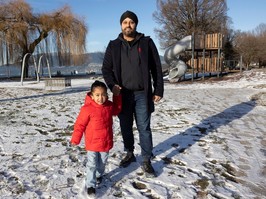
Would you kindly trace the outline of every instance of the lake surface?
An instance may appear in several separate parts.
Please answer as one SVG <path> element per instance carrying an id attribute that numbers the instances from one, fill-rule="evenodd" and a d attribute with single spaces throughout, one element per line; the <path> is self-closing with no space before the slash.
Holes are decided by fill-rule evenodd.
<path id="1" fill-rule="evenodd" d="M 50 68 L 51 74 L 52 76 L 59 75 L 73 75 L 77 74 L 82 75 L 93 73 L 100 74 L 101 72 L 101 65 L 97 64 L 90 64 L 92 65 L 84 66 L 60 66 L 52 67 Z M 19 66 L 15 66 L 12 65 L 8 66 L 0 66 L 0 78 L 20 77 L 21 75 L 21 67 Z M 49 76 L 48 69 L 48 67 L 41 67 L 40 70 L 40 76 L 46 77 L 44 76 Z M 30 66 L 29 71 L 29 77 L 35 77 L 36 71 L 34 66 Z"/>

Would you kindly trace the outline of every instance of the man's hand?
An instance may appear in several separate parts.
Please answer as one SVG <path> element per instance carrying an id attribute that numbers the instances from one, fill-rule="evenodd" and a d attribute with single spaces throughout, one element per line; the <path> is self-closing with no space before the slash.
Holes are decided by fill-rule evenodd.
<path id="1" fill-rule="evenodd" d="M 161 99 L 161 97 L 157 95 L 154 95 L 153 98 L 154 103 L 155 102 L 159 102 Z"/>
<path id="2" fill-rule="evenodd" d="M 114 85 L 112 89 L 112 93 L 115 95 L 119 95 L 122 88 L 118 85 Z"/>

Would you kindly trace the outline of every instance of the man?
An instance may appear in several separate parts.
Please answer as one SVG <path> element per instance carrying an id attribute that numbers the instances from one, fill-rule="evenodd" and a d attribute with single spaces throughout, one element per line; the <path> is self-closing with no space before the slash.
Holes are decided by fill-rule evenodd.
<path id="1" fill-rule="evenodd" d="M 122 31 L 115 40 L 110 41 L 107 47 L 103 61 L 102 72 L 106 83 L 112 92 L 116 95 L 121 92 L 122 96 L 122 110 L 118 117 L 119 117 L 124 147 L 127 153 L 120 163 L 120 167 L 127 167 L 131 162 L 135 162 L 136 160 L 134 153 L 133 119 L 135 119 L 137 128 L 139 133 L 139 137 L 141 150 L 141 154 L 143 159 L 142 164 L 142 168 L 146 174 L 155 176 L 155 172 L 151 164 L 152 150 L 153 149 L 152 136 L 150 125 L 151 114 L 154 110 L 154 102 L 159 102 L 163 96 L 163 79 L 161 63 L 157 48 L 151 38 L 143 34 L 136 31 L 138 20 L 136 14 L 130 11 L 126 11 L 121 15 L 120 22 Z"/>

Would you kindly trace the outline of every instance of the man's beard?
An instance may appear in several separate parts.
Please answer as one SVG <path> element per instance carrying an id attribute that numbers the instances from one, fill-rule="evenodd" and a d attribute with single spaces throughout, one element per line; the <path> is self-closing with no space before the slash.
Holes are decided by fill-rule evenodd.
<path id="1" fill-rule="evenodd" d="M 122 30 L 123 34 L 124 35 L 128 37 L 135 37 L 136 31 L 136 30 L 129 28 L 124 29 Z"/>

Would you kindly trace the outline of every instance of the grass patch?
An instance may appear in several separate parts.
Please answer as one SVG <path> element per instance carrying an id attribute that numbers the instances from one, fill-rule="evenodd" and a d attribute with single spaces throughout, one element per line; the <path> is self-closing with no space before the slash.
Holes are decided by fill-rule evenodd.
<path id="1" fill-rule="evenodd" d="M 210 181 L 206 178 L 202 179 L 198 179 L 197 181 L 193 182 L 193 185 L 200 187 L 201 190 L 204 190 L 208 187 L 209 183 L 208 181 Z"/>

